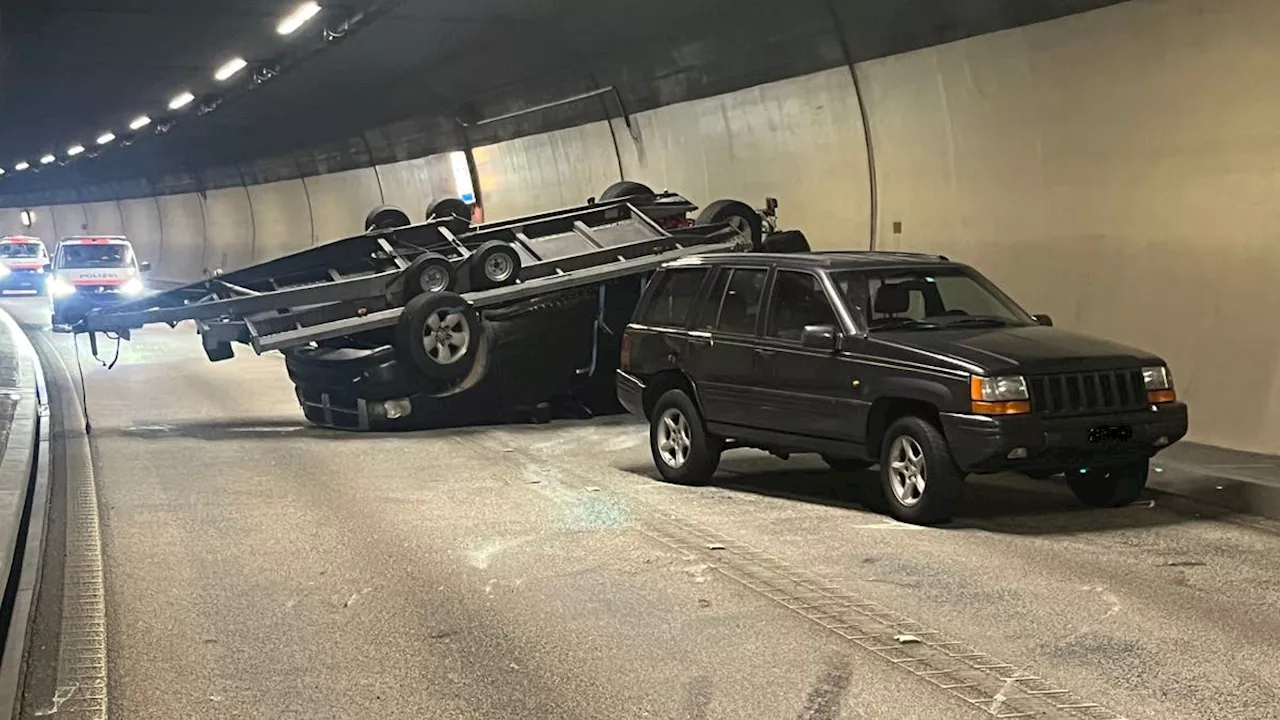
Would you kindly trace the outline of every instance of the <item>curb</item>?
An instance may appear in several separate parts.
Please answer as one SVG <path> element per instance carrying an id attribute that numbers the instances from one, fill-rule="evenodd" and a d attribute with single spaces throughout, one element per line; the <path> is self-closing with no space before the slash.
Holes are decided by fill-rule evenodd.
<path id="1" fill-rule="evenodd" d="M 25 333 L 8 313 L 0 309 L 0 322 L 12 333 L 21 364 L 19 393 L 23 394 L 15 411 L 9 440 L 0 462 L 0 486 L 21 485 L 24 501 L 20 505 L 14 532 L 0 540 L 0 558 L 5 558 L 2 568 L 7 581 L 3 595 L 9 616 L 1 619 L 4 644 L 0 660 L 0 720 L 9 720 L 19 713 L 30 619 L 41 576 L 50 485 L 49 464 L 49 396 L 42 367 L 36 350 Z"/>
<path id="2" fill-rule="evenodd" d="M 1256 516 L 1272 520 L 1280 520 L 1280 488 L 1262 483 L 1243 475 L 1227 472 L 1208 472 L 1203 468 L 1189 464 L 1157 458 L 1153 463 L 1175 471 L 1183 476 L 1176 479 L 1166 479 L 1167 473 L 1162 474 L 1152 473 L 1147 486 L 1149 490 L 1233 512 Z"/>

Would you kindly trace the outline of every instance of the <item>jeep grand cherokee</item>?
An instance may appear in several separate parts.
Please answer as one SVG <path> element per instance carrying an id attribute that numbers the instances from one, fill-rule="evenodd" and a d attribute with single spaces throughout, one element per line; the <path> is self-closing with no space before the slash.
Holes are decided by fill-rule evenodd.
<path id="1" fill-rule="evenodd" d="M 1062 472 L 1079 500 L 1096 507 L 1119 506 L 1136 500 L 1146 484 L 1150 457 L 1186 435 L 1187 406 L 1177 401 L 1171 373 L 1162 358 L 1120 344 L 1054 328 L 1048 316 L 1031 316 L 976 270 L 940 256 L 876 252 L 725 255 L 685 258 L 662 267 L 649 285 L 625 334 L 617 388 L 624 407 L 649 419 L 652 456 L 664 479 L 690 485 L 709 481 L 725 449 L 750 446 L 779 454 L 818 452 L 836 470 L 849 471 L 879 465 L 880 485 L 892 516 L 915 524 L 941 522 L 952 514 L 966 474 L 1016 471 L 1041 478 Z"/>

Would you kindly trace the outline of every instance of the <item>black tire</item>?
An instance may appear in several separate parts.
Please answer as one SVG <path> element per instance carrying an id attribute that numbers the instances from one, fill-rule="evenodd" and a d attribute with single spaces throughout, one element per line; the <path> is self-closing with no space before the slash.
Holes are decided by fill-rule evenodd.
<path id="1" fill-rule="evenodd" d="M 473 288 L 484 289 L 499 287 L 511 284 L 518 278 L 521 267 L 521 259 L 514 246 L 505 242 L 495 240 L 484 243 L 473 254 L 469 260 L 469 266 Z"/>
<path id="2" fill-rule="evenodd" d="M 806 253 L 811 251 L 811 247 L 803 232 L 796 230 L 773 233 L 763 239 L 762 245 L 764 252 L 779 253 Z"/>
<path id="3" fill-rule="evenodd" d="M 471 221 L 471 206 L 459 198 L 444 198 L 432 204 L 428 209 L 426 215 L 426 220 L 453 218 L 463 220 L 469 225 Z"/>
<path id="4" fill-rule="evenodd" d="M 398 353 L 429 378 L 447 381 L 459 380 L 467 375 L 474 365 L 481 338 L 482 329 L 479 316 L 471 305 L 458 294 L 450 292 L 417 295 L 407 303 L 399 319 L 396 330 L 396 345 Z M 433 336 L 428 344 L 428 336 Z"/>
<path id="5" fill-rule="evenodd" d="M 1102 508 L 1125 506 L 1137 500 L 1146 486 L 1149 472 L 1149 459 L 1090 468 L 1082 472 L 1066 472 L 1066 479 L 1069 486 L 1078 499 L 1085 505 Z"/>
<path id="6" fill-rule="evenodd" d="M 723 449 L 723 440 L 707 432 L 700 414 L 693 401 L 683 390 L 673 389 L 663 394 L 656 402 L 650 416 L 650 444 L 652 457 L 659 472 L 667 482 L 685 485 L 703 485 L 709 482 L 717 469 Z M 664 457 L 663 437 L 672 437 L 668 433 L 673 431 L 680 434 L 678 444 L 683 446 L 684 458 L 677 466 Z"/>
<path id="7" fill-rule="evenodd" d="M 943 522 L 949 519 L 960 497 L 965 476 L 956 465 L 944 435 L 931 423 L 915 416 L 907 416 L 895 421 L 885 434 L 880 460 L 880 480 L 889 515 L 903 522 L 925 525 Z M 913 471 L 909 458 L 903 457 L 903 453 L 914 453 L 919 459 L 914 469 L 921 483 L 907 482 L 902 472 L 909 474 Z M 896 467 L 895 462 L 909 462 L 906 468 Z M 894 490 L 899 481 L 903 487 Z"/>
<path id="8" fill-rule="evenodd" d="M 861 472 L 867 470 L 874 464 L 873 462 L 859 459 L 834 457 L 827 455 L 822 455 L 824 462 L 833 470 L 844 473 Z"/>
<path id="9" fill-rule="evenodd" d="M 377 206 L 367 214 L 364 227 L 366 231 L 381 230 L 388 230 L 410 225 L 411 221 L 408 215 L 401 208 L 390 205 Z"/>
<path id="10" fill-rule="evenodd" d="M 695 223 L 701 225 L 728 223 L 741 232 L 749 239 L 753 250 L 759 251 L 763 245 L 763 222 L 758 212 L 745 203 L 728 199 L 715 201 L 702 210 Z"/>
<path id="11" fill-rule="evenodd" d="M 604 190 L 599 197 L 599 201 L 605 201 L 628 197 L 639 196 L 652 196 L 656 194 L 652 189 L 645 185 L 637 182 L 627 181 L 620 181 L 611 185 Z"/>
<path id="12" fill-rule="evenodd" d="M 456 274 L 453 264 L 440 254 L 429 252 L 416 257 L 402 273 L 403 284 L 401 298 L 401 302 L 405 304 L 415 296 L 425 293 L 446 292 L 455 286 Z"/>

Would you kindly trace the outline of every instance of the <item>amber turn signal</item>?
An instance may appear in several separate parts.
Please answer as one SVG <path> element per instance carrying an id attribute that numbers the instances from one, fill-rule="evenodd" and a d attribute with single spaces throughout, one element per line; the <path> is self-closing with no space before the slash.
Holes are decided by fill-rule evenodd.
<path id="1" fill-rule="evenodd" d="M 1031 412 L 1030 402 L 1023 400 L 1017 401 L 992 402 L 984 401 L 972 401 L 971 406 L 971 413 L 981 415 L 1008 415 L 1027 414 Z"/>
<path id="2" fill-rule="evenodd" d="M 1158 404 L 1175 402 L 1177 398 L 1175 390 L 1171 389 L 1157 390 L 1148 392 L 1148 399 L 1150 404 Z"/>

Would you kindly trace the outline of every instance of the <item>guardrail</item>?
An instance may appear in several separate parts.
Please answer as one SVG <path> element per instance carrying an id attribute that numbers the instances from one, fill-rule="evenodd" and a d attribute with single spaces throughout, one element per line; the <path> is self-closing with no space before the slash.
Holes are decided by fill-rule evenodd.
<path id="1" fill-rule="evenodd" d="M 49 492 L 49 397 L 39 357 L 27 336 L 9 314 L 0 309 L 0 435 L 4 439 L 0 451 L 0 571 L 5 580 L 0 609 L 0 637 L 3 649 L 0 659 L 0 720 L 8 720 L 18 715 L 24 670 L 23 665 L 31 615 L 40 580 Z"/>

